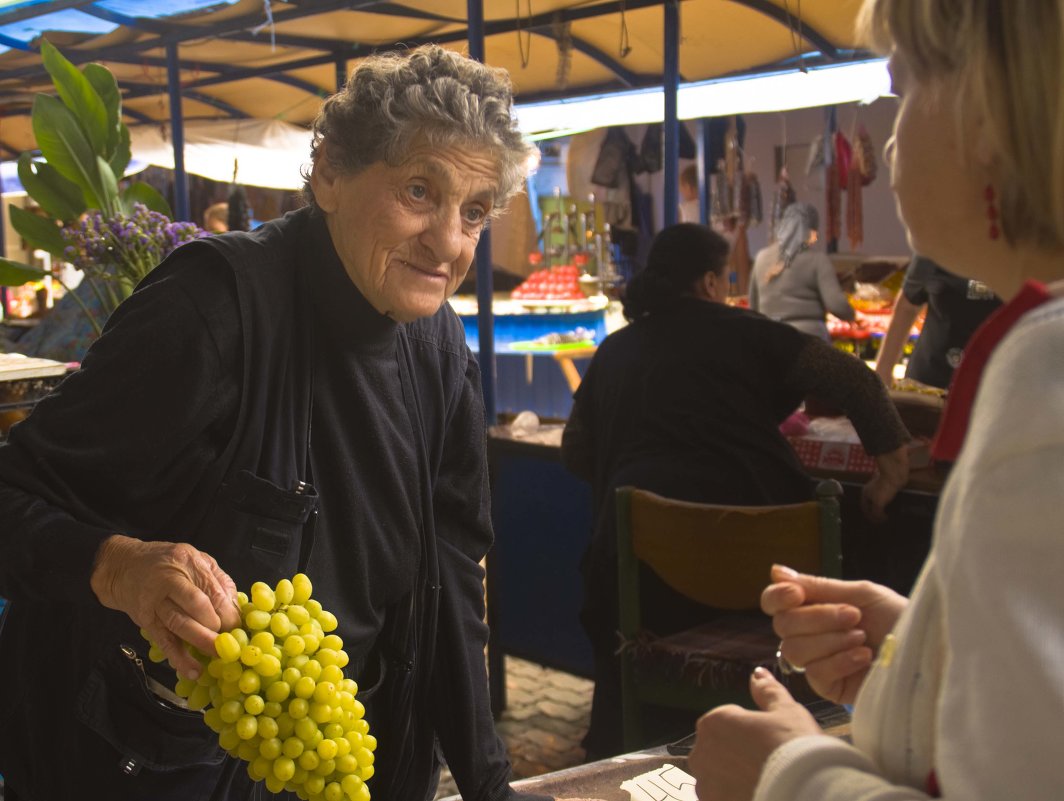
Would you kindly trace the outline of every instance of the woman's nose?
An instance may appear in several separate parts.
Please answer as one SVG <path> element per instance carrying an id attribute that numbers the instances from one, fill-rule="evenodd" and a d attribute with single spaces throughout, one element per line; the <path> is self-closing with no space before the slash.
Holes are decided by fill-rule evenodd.
<path id="1" fill-rule="evenodd" d="M 427 229 L 422 233 L 421 241 L 430 251 L 439 263 L 452 263 L 460 256 L 463 246 L 463 234 L 461 217 L 459 211 L 455 210 L 441 213 L 434 217 Z"/>

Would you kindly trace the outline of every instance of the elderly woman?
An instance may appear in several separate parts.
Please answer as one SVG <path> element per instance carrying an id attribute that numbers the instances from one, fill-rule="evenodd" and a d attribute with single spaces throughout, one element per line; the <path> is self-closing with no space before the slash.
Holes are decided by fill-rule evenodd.
<path id="1" fill-rule="evenodd" d="M 840 319 L 853 322 L 856 314 L 840 287 L 834 267 L 825 254 L 811 249 L 817 240 L 818 216 L 816 208 L 806 203 L 795 202 L 787 207 L 778 226 L 776 241 L 759 252 L 755 259 L 749 291 L 750 307 L 775 320 L 787 323 L 802 331 L 830 341 L 825 319 L 826 312 L 830 312 Z"/>
<path id="2" fill-rule="evenodd" d="M 813 687 L 834 702 L 854 703 L 853 745 L 820 734 L 814 721 L 767 672 L 755 672 L 750 687 L 764 712 L 721 707 L 702 718 L 690 764 L 702 801 L 827 801 L 927 799 L 1042 801 L 1059 797 L 1064 783 L 1060 731 L 1064 702 L 1060 655 L 1064 652 L 1064 543 L 1059 532 L 1060 500 L 1064 495 L 1064 297 L 1064 5 L 1058 0 L 967 0 L 867 0 L 864 16 L 874 44 L 889 55 L 895 91 L 900 97 L 894 136 L 887 150 L 899 211 L 914 249 L 951 271 L 984 282 L 1008 303 L 975 334 L 955 375 L 943 426 L 957 429 L 961 449 L 938 508 L 933 547 L 910 601 L 876 585 L 822 580 L 778 568 L 763 596 L 789 662 L 804 669 Z"/>
<path id="3" fill-rule="evenodd" d="M 566 467 L 590 482 L 598 521 L 584 566 L 586 600 L 581 618 L 594 647 L 596 679 L 590 730 L 584 744 L 592 756 L 607 756 L 621 750 L 616 630 L 615 488 L 627 484 L 685 500 L 728 504 L 769 505 L 810 500 L 813 484 L 778 427 L 810 394 L 847 411 L 868 452 L 876 456 L 878 471 L 863 490 L 863 509 L 875 519 L 908 478 L 907 434 L 881 382 L 860 360 L 808 335 L 756 313 L 726 305 L 728 244 L 721 236 L 702 224 L 682 223 L 663 230 L 653 240 L 646 269 L 629 284 L 623 306 L 631 324 L 609 336 L 598 349 L 579 388 L 561 447 Z M 644 595 L 644 621 L 659 634 L 688 627 L 710 613 L 704 607 L 692 608 L 663 586 Z"/>
<path id="4" fill-rule="evenodd" d="M 521 186 L 533 152 L 515 127 L 506 75 L 436 46 L 362 61 L 343 90 L 325 102 L 315 123 L 307 192 L 312 204 L 254 232 L 221 234 L 176 250 L 115 314 L 79 370 L 17 428 L 0 452 L 0 594 L 11 600 L 0 646 L 0 765 L 8 795 L 43 801 L 86 796 L 114 799 L 243 799 L 264 797 L 240 761 L 225 756 L 201 716 L 159 700 L 152 688 L 175 685 L 174 669 L 146 660 L 143 627 L 179 674 L 196 678 L 201 669 L 182 643 L 211 653 L 216 632 L 238 625 L 235 591 L 305 571 L 314 581 L 314 597 L 335 615 L 378 747 L 371 789 L 379 799 L 431 799 L 443 753 L 465 799 L 511 799 L 509 763 L 493 726 L 486 690 L 481 559 L 491 543 L 483 415 L 478 368 L 447 298 L 467 274 L 483 227 Z"/>

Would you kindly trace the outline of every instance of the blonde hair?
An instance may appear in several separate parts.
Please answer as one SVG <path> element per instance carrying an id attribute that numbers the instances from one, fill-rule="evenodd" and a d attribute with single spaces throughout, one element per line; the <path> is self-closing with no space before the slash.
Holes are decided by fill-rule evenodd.
<path id="1" fill-rule="evenodd" d="M 962 140 L 969 121 L 981 118 L 988 143 L 997 159 L 996 185 L 1003 232 L 1010 243 L 1021 241 L 1052 249 L 1064 247 L 1064 4 L 1054 0 L 865 0 L 857 29 L 874 49 L 882 53 L 898 50 L 916 81 L 925 86 L 948 86 L 955 99 L 955 117 Z"/>

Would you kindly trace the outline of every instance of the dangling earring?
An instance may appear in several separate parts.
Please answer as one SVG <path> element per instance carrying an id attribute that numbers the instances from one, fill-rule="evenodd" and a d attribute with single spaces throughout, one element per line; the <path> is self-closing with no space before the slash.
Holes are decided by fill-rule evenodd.
<path id="1" fill-rule="evenodd" d="M 1000 231 L 998 221 L 999 213 L 995 203 L 995 191 L 992 184 L 987 184 L 984 194 L 987 204 L 987 216 L 989 223 L 989 229 L 988 231 L 990 240 L 997 240 L 1000 235 Z"/>

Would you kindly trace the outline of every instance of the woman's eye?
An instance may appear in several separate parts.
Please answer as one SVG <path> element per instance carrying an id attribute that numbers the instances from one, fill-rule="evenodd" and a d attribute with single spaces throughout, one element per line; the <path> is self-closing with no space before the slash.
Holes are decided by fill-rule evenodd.
<path id="1" fill-rule="evenodd" d="M 408 192 L 411 197 L 417 200 L 423 200 L 427 198 L 428 194 L 427 187 L 421 184 L 410 184 L 407 189 Z"/>
<path id="2" fill-rule="evenodd" d="M 479 207 L 472 207 L 467 209 L 464 215 L 467 223 L 474 224 L 474 225 L 482 223 L 486 217 L 485 211 Z"/>

